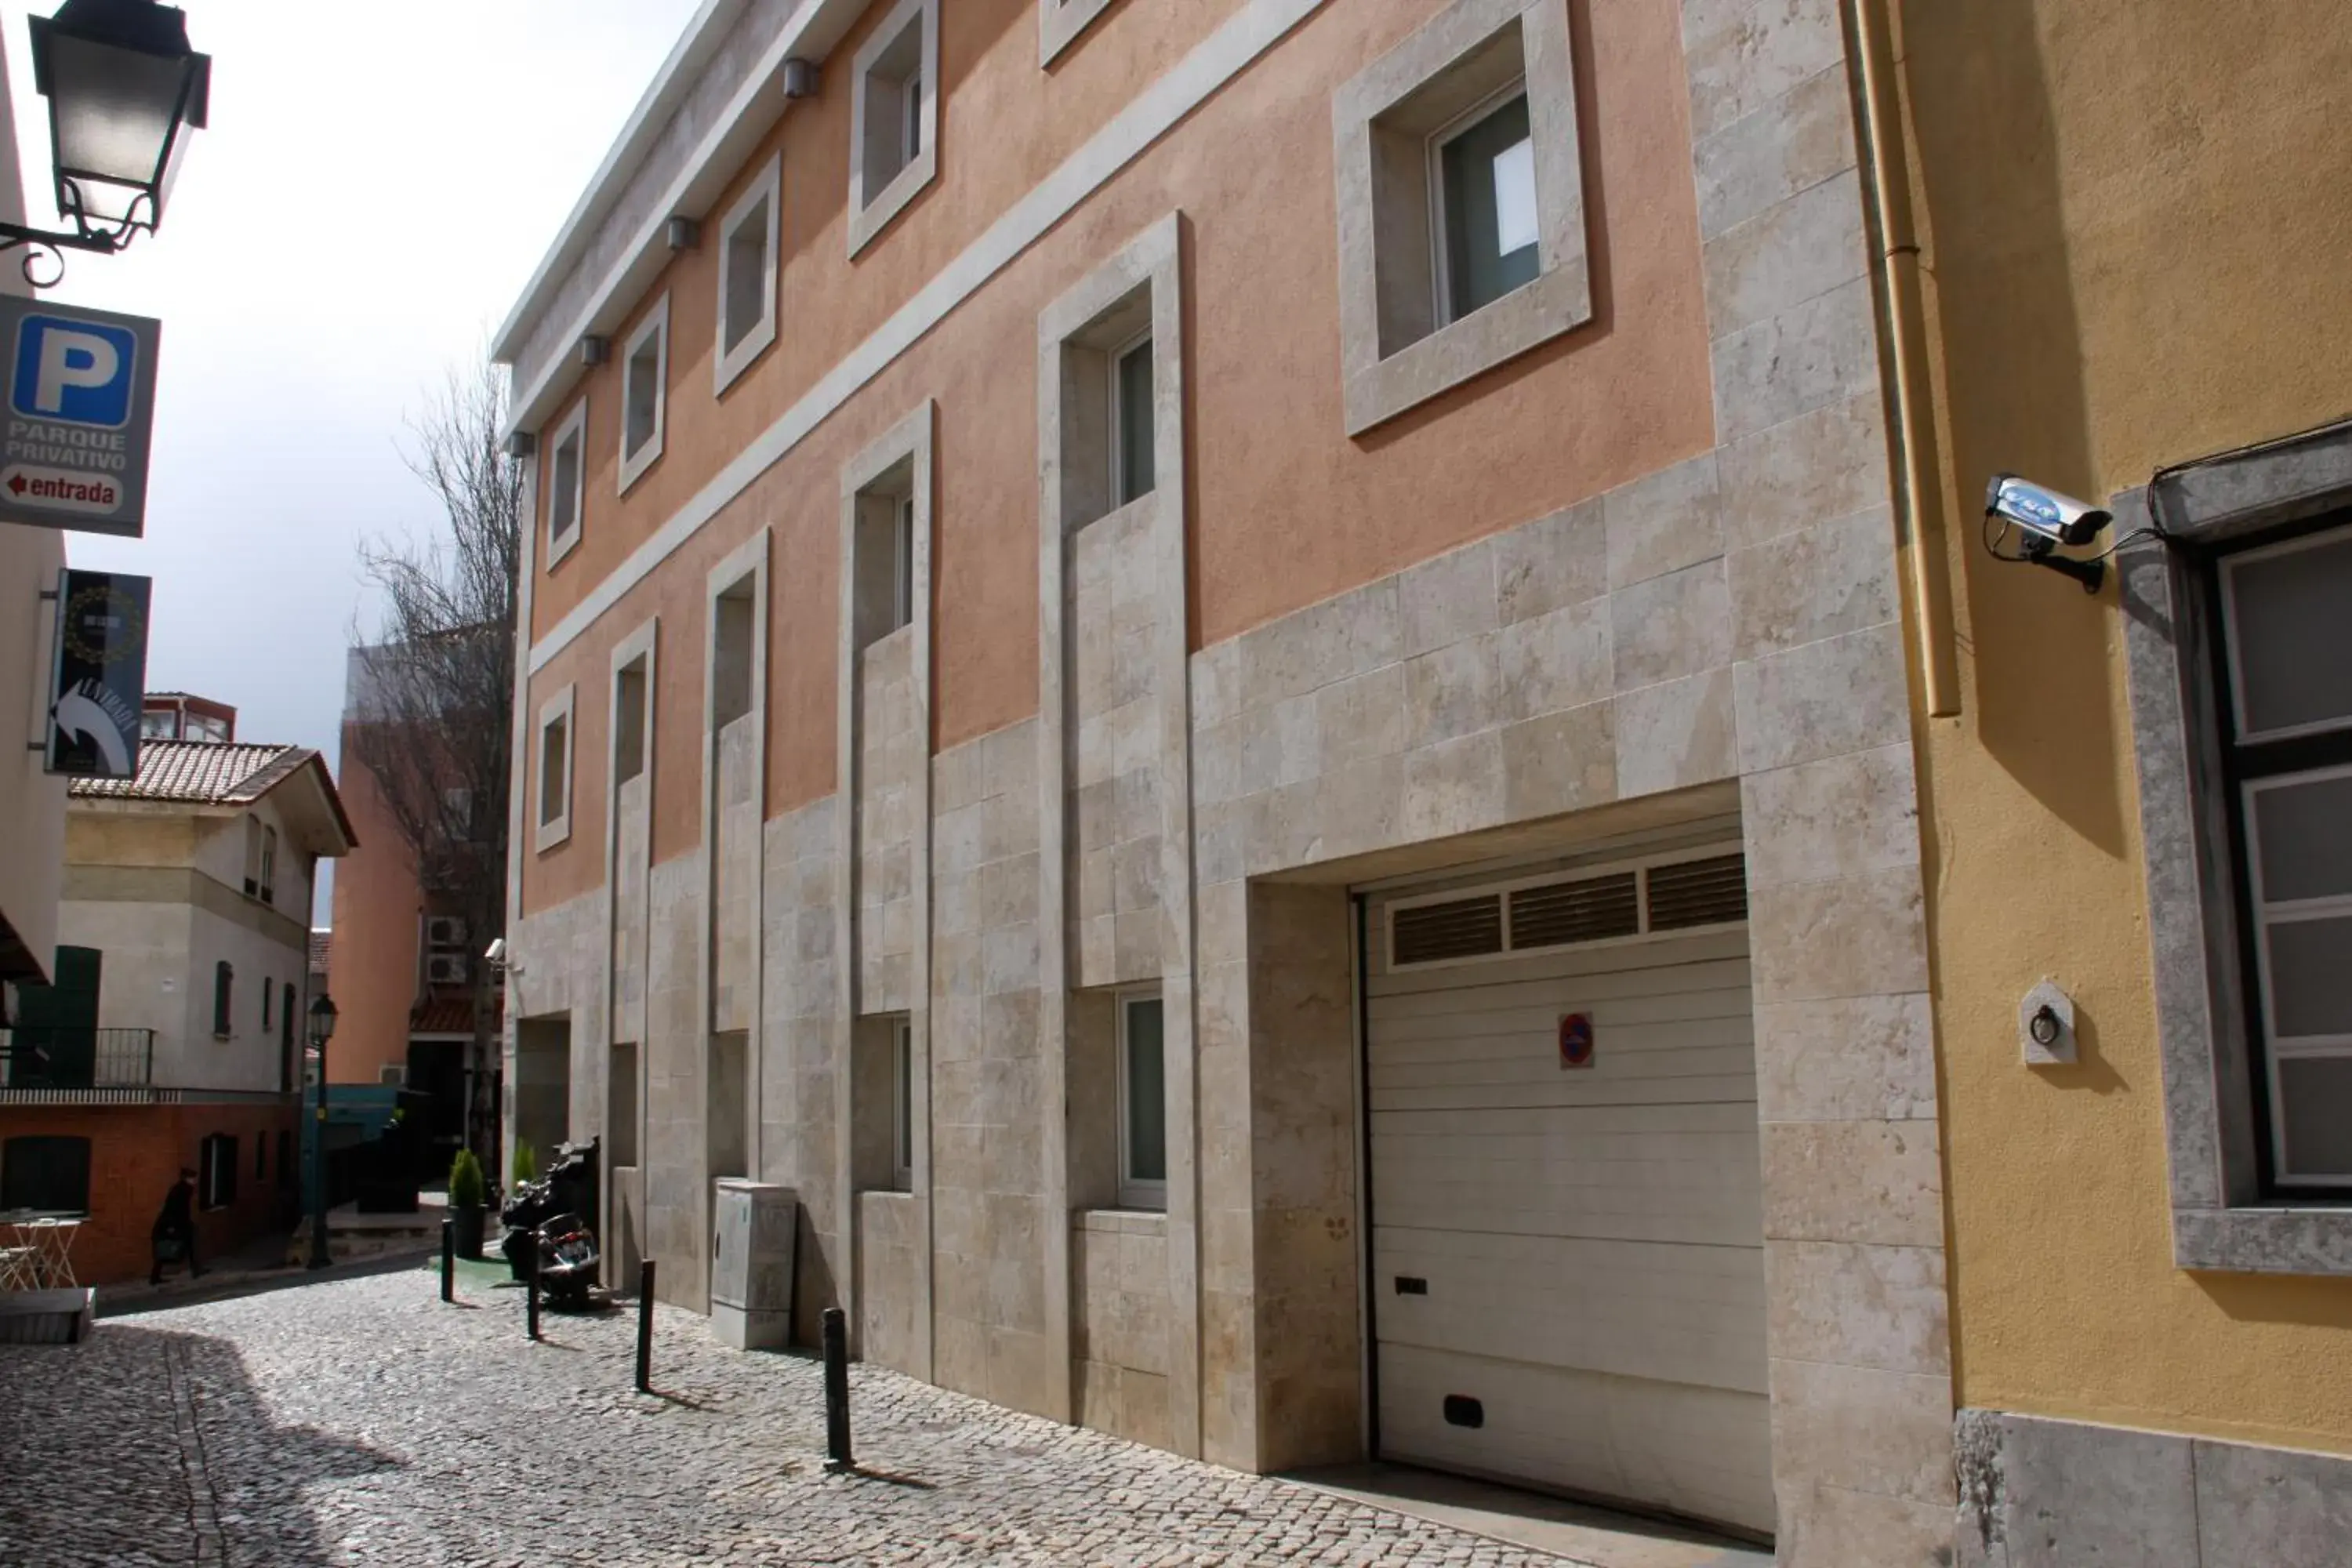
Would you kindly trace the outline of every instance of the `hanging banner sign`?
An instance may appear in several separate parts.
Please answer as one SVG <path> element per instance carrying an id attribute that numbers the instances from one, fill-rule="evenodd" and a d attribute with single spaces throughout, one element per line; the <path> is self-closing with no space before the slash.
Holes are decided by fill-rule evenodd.
<path id="1" fill-rule="evenodd" d="M 134 779 L 138 769 L 152 578 L 68 569 L 60 574 L 45 770 L 53 774 L 104 779 Z"/>
<path id="2" fill-rule="evenodd" d="M 5 424 L 0 424 L 0 521 L 132 538 L 143 535 L 160 330 L 158 321 L 0 295 L 0 369 L 5 372 Z"/>

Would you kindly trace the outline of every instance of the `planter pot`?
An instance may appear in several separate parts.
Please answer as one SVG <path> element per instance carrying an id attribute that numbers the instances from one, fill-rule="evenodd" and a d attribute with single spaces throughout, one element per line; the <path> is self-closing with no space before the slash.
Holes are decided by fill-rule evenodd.
<path id="1" fill-rule="evenodd" d="M 481 1259 L 483 1249 L 486 1209 L 479 1205 L 463 1207 L 453 1206 L 449 1211 L 453 1230 L 454 1249 L 458 1256 L 472 1260 Z"/>

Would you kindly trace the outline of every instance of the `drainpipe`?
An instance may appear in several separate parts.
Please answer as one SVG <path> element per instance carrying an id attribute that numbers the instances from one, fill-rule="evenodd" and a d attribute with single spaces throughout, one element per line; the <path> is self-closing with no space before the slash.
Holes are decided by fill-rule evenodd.
<path id="1" fill-rule="evenodd" d="M 1896 510 L 1906 528 L 1901 549 L 1927 714 L 1937 719 L 1958 716 L 1960 705 L 1941 487 L 1920 277 L 1920 260 L 1903 137 L 1902 110 L 1888 0 L 1852 0 L 1861 79 L 1861 152 L 1871 178 L 1882 331 L 1890 351 L 1895 406 L 1891 411 L 1900 470 Z"/>

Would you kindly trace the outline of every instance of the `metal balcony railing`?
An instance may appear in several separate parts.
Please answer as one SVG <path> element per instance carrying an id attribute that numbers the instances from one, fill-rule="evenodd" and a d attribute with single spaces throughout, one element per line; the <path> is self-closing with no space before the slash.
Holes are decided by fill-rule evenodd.
<path id="1" fill-rule="evenodd" d="M 32 1026 L 0 1031 L 0 1089 L 47 1090 L 152 1087 L 153 1078 L 153 1031 L 143 1029 L 94 1028 Z"/>

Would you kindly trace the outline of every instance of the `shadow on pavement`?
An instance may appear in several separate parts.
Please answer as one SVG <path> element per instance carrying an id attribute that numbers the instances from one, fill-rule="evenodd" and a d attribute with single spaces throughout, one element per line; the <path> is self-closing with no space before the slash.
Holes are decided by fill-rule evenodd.
<path id="1" fill-rule="evenodd" d="M 297 1269 L 227 1278 L 214 1285 L 180 1286 L 162 1291 L 110 1296 L 106 1287 L 100 1288 L 94 1311 L 100 1320 L 113 1320 L 219 1302 L 327 1282 L 406 1271 L 416 1268 L 424 1253 L 407 1252 L 385 1255 L 318 1270 Z"/>
<path id="2" fill-rule="evenodd" d="M 222 1339 L 117 1323 L 77 1347 L 0 1347 L 0 1453 L 11 1456 L 12 1482 L 0 1491 L 0 1535 L 10 1563 L 75 1564 L 126 1562 L 255 1563 L 305 1568 L 337 1563 L 304 1496 L 313 1484 L 396 1470 L 400 1463 L 369 1447 L 273 1421 L 234 1345 Z"/>

